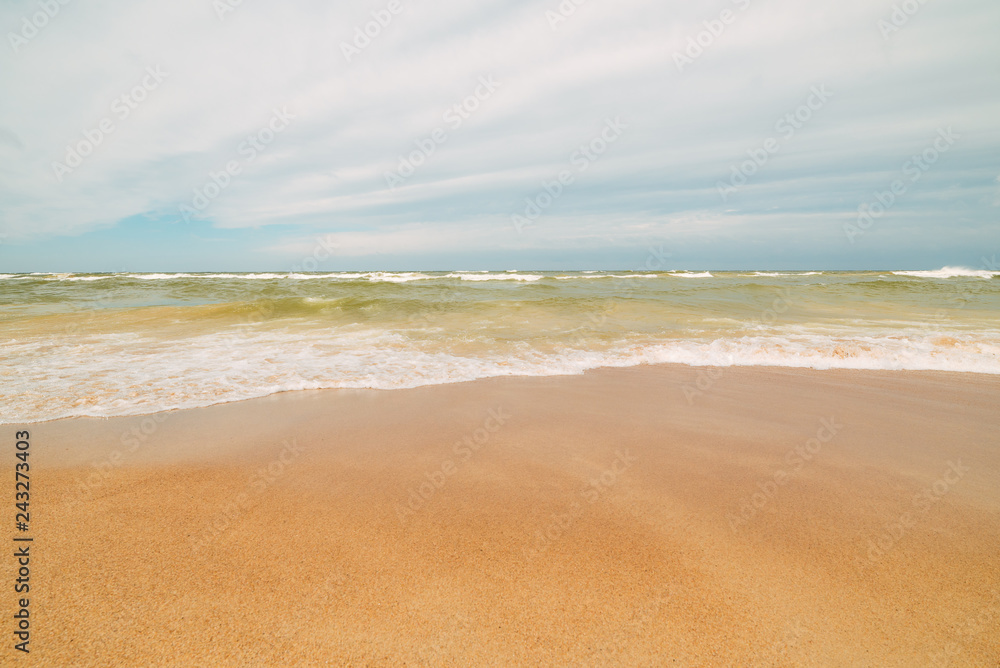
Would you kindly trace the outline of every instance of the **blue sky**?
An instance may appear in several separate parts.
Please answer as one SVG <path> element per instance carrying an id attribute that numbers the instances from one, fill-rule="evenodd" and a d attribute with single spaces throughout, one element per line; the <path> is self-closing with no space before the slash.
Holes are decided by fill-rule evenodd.
<path id="1" fill-rule="evenodd" d="M 320 2 L 266 3 L 229 0 L 114 3 L 7 0 L 0 16 L 0 271 L 182 271 L 324 269 L 639 268 L 653 246 L 669 254 L 674 268 L 926 268 L 979 264 L 1000 251 L 1000 8 L 994 0 L 796 2 L 769 0 L 667 3 L 598 0 L 457 2 L 371 1 L 336 8 Z"/>

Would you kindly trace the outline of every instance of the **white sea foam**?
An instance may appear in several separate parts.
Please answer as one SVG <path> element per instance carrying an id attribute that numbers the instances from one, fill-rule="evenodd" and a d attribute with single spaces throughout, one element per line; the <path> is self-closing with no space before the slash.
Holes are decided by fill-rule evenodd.
<path id="1" fill-rule="evenodd" d="M 1000 374 L 1000 332 L 930 333 L 921 330 L 856 332 L 848 337 L 835 333 L 808 333 L 799 327 L 742 337 L 662 339 L 629 337 L 609 343 L 596 340 L 584 345 L 567 341 L 537 348 L 523 342 L 515 346 L 469 348 L 470 336 L 429 341 L 402 331 L 352 326 L 336 328 L 230 331 L 171 340 L 135 334 L 91 335 L 62 344 L 49 338 L 21 339 L 0 344 L 0 355 L 12 363 L 0 368 L 0 401 L 6 407 L 0 422 L 28 422 L 72 416 L 115 416 L 208 405 L 303 389 L 348 388 L 396 389 L 510 375 L 539 376 L 576 374 L 592 368 L 672 363 L 700 366 L 771 366 L 850 369 L 933 370 Z"/>
<path id="2" fill-rule="evenodd" d="M 428 280 L 436 277 L 418 273 L 408 272 L 377 272 L 359 273 L 339 272 L 319 274 L 306 274 L 294 272 L 288 273 L 223 273 L 201 274 L 178 273 L 172 274 L 155 273 L 143 274 L 124 274 L 125 277 L 151 281 L 160 280 L 195 279 L 273 280 L 303 280 L 342 279 L 348 280 L 365 279 L 374 282 L 406 282 L 414 280 Z"/>
<path id="3" fill-rule="evenodd" d="M 296 275 L 290 274 L 264 273 L 251 273 L 247 274 L 210 274 L 200 275 L 197 277 L 214 278 L 240 279 L 253 280 L 273 280 L 293 277 Z"/>
<path id="4" fill-rule="evenodd" d="M 797 272 L 793 273 L 779 272 L 755 272 L 752 274 L 741 274 L 741 276 L 768 277 L 783 277 L 806 276 L 822 275 L 824 272 Z"/>
<path id="5" fill-rule="evenodd" d="M 540 280 L 545 277 L 541 275 L 507 273 L 503 274 L 466 274 L 450 273 L 445 277 L 452 278 L 459 278 L 465 281 L 494 281 L 498 280 L 532 282 Z"/>
<path id="6" fill-rule="evenodd" d="M 945 267 L 939 270 L 923 271 L 893 271 L 893 275 L 927 278 L 943 279 L 961 277 L 966 277 L 990 279 L 996 276 L 1000 276 L 1000 271 L 979 270 L 962 267 Z"/>
<path id="7" fill-rule="evenodd" d="M 558 280 L 575 280 L 592 279 L 615 278 L 629 279 L 632 278 L 655 278 L 659 277 L 659 274 L 630 274 L 626 275 L 608 274 L 602 274 L 598 275 L 566 276 L 555 276 L 554 278 Z"/>
<path id="8" fill-rule="evenodd" d="M 196 276 L 184 273 L 166 274 L 158 273 L 140 274 L 126 274 L 125 277 L 143 280 L 174 280 L 182 278 L 191 278 Z"/>
<path id="9" fill-rule="evenodd" d="M 872 272 L 842 275 L 828 287 L 793 277 L 823 272 L 788 273 L 793 279 L 762 281 L 769 285 L 799 285 L 790 310 L 760 287 L 762 279 L 753 277 L 691 283 L 665 277 L 712 277 L 709 272 L 612 273 L 478 271 L 445 273 L 397 272 L 134 274 L 4 274 L 2 298 L 17 317 L 0 323 L 0 406 L 0 421 L 31 422 L 61 417 L 126 415 L 240 400 L 288 390 L 331 388 L 403 388 L 496 376 L 572 374 L 599 367 L 675 362 L 699 366 L 765 365 L 820 368 L 937 370 L 1000 374 L 1000 282 L 984 282 L 974 290 L 957 294 L 955 283 L 885 274 L 890 284 L 874 282 Z M 214 303 L 211 290 L 187 291 L 175 300 L 163 296 L 154 281 L 213 279 L 226 286 L 217 299 L 232 299 L 233 285 L 247 285 L 245 301 Z M 73 290 L 51 290 L 57 280 L 117 278 L 114 308 L 104 302 L 110 282 L 63 283 Z M 429 281 L 441 290 L 418 290 L 384 284 Z M 659 277 L 666 281 L 636 281 L 630 287 L 620 279 Z M 159 321 L 151 302 L 170 307 Z M 319 306 L 299 309 L 298 299 Z M 741 292 L 740 283 L 755 289 Z"/>
<path id="10" fill-rule="evenodd" d="M 376 282 L 383 282 L 402 283 L 421 280 L 430 280 L 436 277 L 421 273 L 409 272 L 404 273 L 382 272 L 376 272 L 364 275 L 369 281 Z"/>

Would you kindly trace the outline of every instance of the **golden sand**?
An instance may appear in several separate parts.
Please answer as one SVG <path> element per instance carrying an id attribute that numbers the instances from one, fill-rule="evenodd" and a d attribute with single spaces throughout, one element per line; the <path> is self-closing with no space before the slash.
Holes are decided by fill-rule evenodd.
<path id="1" fill-rule="evenodd" d="M 506 666 L 849 666 L 1000 665 L 1000 378 L 967 374 L 699 368 L 664 366 L 597 371 L 574 377 L 497 379 L 400 391 L 336 391 L 297 393 L 211 408 L 112 420 L 67 420 L 32 426 L 32 652 L 26 656 L 12 650 L 14 596 L 4 583 L 2 665 L 49 666 Z M 0 560 L 1 582 L 13 582 L 13 559 Z M 3 480 L 13 480 L 11 448 L 4 447 Z M 0 431 L 12 444 L 14 425 Z"/>

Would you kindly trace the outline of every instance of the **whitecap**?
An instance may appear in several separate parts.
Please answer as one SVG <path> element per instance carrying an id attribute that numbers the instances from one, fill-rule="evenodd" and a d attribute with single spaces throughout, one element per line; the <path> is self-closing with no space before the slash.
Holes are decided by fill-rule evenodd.
<path id="1" fill-rule="evenodd" d="M 960 277 L 983 278 L 988 279 L 1000 275 L 1000 271 L 979 270 L 962 267 L 945 267 L 939 270 L 919 271 L 893 271 L 893 275 L 927 278 L 943 279 Z"/>
<path id="2" fill-rule="evenodd" d="M 541 275 L 521 274 L 463 274 L 453 273 L 445 276 L 448 278 L 459 278 L 465 281 L 511 281 L 532 282 L 540 280 L 545 277 Z"/>

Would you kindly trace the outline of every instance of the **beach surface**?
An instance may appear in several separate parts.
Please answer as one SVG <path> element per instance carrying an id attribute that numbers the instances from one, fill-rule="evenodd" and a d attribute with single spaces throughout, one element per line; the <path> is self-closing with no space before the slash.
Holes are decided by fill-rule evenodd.
<path id="1" fill-rule="evenodd" d="M 497 378 L 400 390 L 331 390 L 284 393 L 261 399 L 147 416 L 72 419 L 3 427 L 2 479 L 13 482 L 15 431 L 31 431 L 31 654 L 12 650 L 14 595 L 4 583 L 2 665 L 49 666 L 445 665 L 702 666 L 998 666 L 1000 654 L 1000 376 L 943 372 L 828 370 L 664 365 L 594 370 L 578 376 Z M 14 582 L 15 559 L 0 559 L 0 580 Z"/>

